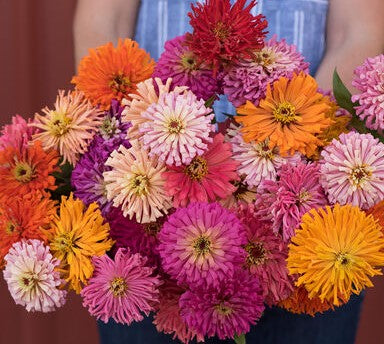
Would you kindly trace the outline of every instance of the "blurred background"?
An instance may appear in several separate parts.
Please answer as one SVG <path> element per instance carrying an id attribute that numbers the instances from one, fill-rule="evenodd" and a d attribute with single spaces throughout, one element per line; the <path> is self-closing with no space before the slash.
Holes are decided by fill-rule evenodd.
<path id="1" fill-rule="evenodd" d="M 72 22 L 77 0 L 0 0 L 0 125 L 9 122 L 12 115 L 19 114 L 26 118 L 31 116 L 45 106 L 52 106 L 58 90 L 71 88 L 70 80 L 75 70 L 73 53 Z M 66 305 L 60 310 L 51 314 L 40 314 L 28 313 L 21 306 L 16 306 L 9 294 L 1 275 L 0 280 L 0 343 L 27 344 L 74 344 L 81 343 L 94 344 L 98 343 L 97 327 L 95 321 L 81 305 L 81 299 L 71 294 Z M 356 344 L 378 344 L 383 343 L 381 327 L 384 316 L 384 277 L 375 279 L 375 288 L 367 292 L 364 303 Z"/>

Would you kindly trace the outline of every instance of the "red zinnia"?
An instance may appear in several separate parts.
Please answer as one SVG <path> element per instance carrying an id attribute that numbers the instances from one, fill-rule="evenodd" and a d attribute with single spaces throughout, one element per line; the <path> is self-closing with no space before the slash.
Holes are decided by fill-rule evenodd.
<path id="1" fill-rule="evenodd" d="M 217 71 L 220 63 L 231 63 L 245 57 L 251 58 L 254 51 L 262 48 L 264 44 L 264 38 L 266 33 L 264 30 L 267 26 L 267 22 L 262 15 L 253 16 L 250 11 L 256 4 L 256 0 L 252 0 L 245 8 L 246 0 L 239 0 L 231 7 L 230 0 L 207 0 L 204 5 L 199 3 L 191 6 L 193 12 L 189 12 L 190 22 L 193 29 L 193 33 L 190 37 L 190 45 L 191 49 L 200 59 L 212 64 L 214 71 Z"/>

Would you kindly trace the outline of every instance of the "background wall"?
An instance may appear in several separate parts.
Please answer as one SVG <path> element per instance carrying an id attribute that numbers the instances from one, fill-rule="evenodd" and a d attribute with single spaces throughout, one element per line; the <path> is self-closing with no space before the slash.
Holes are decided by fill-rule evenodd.
<path id="1" fill-rule="evenodd" d="M 0 125 L 8 122 L 13 114 L 18 113 L 23 116 L 29 117 L 46 105 L 50 105 L 54 102 L 58 89 L 70 87 L 70 80 L 74 71 L 72 39 L 72 21 L 76 0 L 0 0 Z M 58 312 L 50 314 L 29 314 L 22 308 L 14 304 L 1 277 L 0 288 L 0 344 L 10 343 L 17 344 L 56 344 L 99 343 L 95 322 L 81 306 L 80 297 L 71 296 L 68 303 Z M 376 287 L 368 292 L 364 304 L 358 336 L 357 344 L 377 344 L 384 343 L 381 332 L 382 320 L 384 316 L 384 277 L 376 280 Z"/>

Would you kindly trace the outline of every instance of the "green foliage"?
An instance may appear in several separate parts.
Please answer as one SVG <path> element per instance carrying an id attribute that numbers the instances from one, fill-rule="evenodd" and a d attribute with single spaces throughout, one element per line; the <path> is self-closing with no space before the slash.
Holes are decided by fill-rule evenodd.
<path id="1" fill-rule="evenodd" d="M 234 340 L 236 344 L 246 344 L 246 341 L 245 334 L 241 334 L 243 335 L 235 335 Z"/>
<path id="2" fill-rule="evenodd" d="M 57 189 L 52 191 L 51 192 L 52 199 L 56 200 L 60 200 L 62 195 L 66 196 L 70 196 L 69 195 L 72 190 L 70 181 L 73 168 L 73 166 L 67 162 L 67 163 L 63 164 L 59 166 L 59 171 L 53 173 L 54 178 L 55 176 L 56 181 Z"/>

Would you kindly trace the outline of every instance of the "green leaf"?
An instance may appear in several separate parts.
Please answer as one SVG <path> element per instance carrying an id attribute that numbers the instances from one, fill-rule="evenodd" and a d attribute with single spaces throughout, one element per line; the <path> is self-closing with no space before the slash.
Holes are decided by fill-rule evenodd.
<path id="1" fill-rule="evenodd" d="M 207 107 L 210 107 L 211 108 L 213 104 L 216 99 L 216 94 L 215 94 L 209 98 L 205 103 L 206 108 Z"/>
<path id="2" fill-rule="evenodd" d="M 235 335 L 234 340 L 236 344 L 246 344 L 246 341 L 245 334 L 240 334 L 242 335 Z"/>
<path id="3" fill-rule="evenodd" d="M 333 92 L 339 106 L 345 109 L 353 115 L 357 115 L 356 114 L 354 107 L 357 105 L 353 103 L 351 99 L 352 96 L 350 92 L 344 84 L 341 79 L 335 68 L 333 76 Z"/>
<path id="4" fill-rule="evenodd" d="M 56 190 L 51 191 L 51 195 L 52 199 L 56 200 L 60 200 L 62 195 L 69 196 L 70 192 L 72 191 L 71 184 L 71 176 L 73 168 L 73 166 L 68 163 L 64 163 L 66 164 L 59 165 L 59 171 L 54 172 L 53 175 L 55 178 L 55 185 L 57 186 Z"/>

